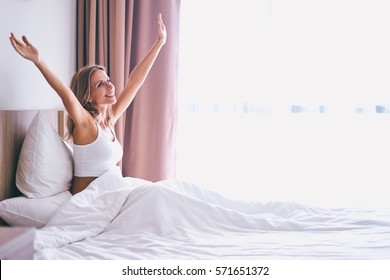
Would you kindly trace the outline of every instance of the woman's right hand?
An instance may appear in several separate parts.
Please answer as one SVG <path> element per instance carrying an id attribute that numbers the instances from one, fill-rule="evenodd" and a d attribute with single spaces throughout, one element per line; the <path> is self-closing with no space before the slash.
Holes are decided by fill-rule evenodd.
<path id="1" fill-rule="evenodd" d="M 22 36 L 22 38 L 23 42 L 22 42 L 15 37 L 13 33 L 11 33 L 10 40 L 12 45 L 16 51 L 17 52 L 23 57 L 31 61 L 37 65 L 40 61 L 40 58 L 38 50 L 29 42 L 26 36 Z"/>

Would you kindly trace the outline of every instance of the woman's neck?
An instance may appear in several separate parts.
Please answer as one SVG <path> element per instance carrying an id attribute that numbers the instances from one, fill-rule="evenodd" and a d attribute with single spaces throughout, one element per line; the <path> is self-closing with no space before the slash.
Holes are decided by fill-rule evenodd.
<path id="1" fill-rule="evenodd" d="M 107 121 L 107 108 L 106 105 L 103 109 L 103 107 L 98 109 L 99 111 L 99 117 L 97 121 L 97 123 L 102 124 L 105 126 L 108 126 Z"/>

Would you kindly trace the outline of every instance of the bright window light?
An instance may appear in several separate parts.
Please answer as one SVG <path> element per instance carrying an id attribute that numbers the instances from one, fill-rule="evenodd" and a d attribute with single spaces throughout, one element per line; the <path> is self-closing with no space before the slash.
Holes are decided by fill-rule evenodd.
<path id="1" fill-rule="evenodd" d="M 330 0 L 326 1 L 300 0 L 182 0 L 181 5 L 179 123 L 178 136 L 177 177 L 191 180 L 207 188 L 235 198 L 262 200 L 284 200 L 329 206 L 372 205 L 389 204 L 384 197 L 389 197 L 387 171 L 390 166 L 382 160 L 390 156 L 390 19 L 390 2 L 385 0 Z"/>

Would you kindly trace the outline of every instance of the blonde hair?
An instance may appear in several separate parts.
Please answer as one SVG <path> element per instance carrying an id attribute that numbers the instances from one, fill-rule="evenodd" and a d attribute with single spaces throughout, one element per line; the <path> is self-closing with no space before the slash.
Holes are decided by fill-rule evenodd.
<path id="1" fill-rule="evenodd" d="M 70 88 L 73 92 L 85 110 L 86 109 L 91 115 L 91 116 L 98 120 L 100 116 L 98 109 L 89 101 L 91 96 L 91 76 L 96 70 L 100 70 L 105 71 L 105 67 L 98 65 L 87 65 L 78 70 L 73 76 L 70 84 Z M 73 138 L 74 127 L 74 123 L 69 114 L 67 120 L 67 125 L 68 133 L 67 138 Z M 107 115 L 107 123 L 111 126 L 111 121 L 113 117 L 112 108 L 111 106 L 108 106 Z"/>

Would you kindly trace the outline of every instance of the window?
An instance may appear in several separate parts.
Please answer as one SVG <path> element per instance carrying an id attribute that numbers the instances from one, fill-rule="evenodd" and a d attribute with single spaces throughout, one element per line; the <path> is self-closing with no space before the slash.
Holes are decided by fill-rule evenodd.
<path id="1" fill-rule="evenodd" d="M 325 205 L 378 204 L 386 192 L 388 166 L 381 159 L 390 157 L 390 116 L 390 44 L 390 2 L 383 0 L 335 0 L 323 1 L 301 0 L 292 1 L 284 0 L 183 0 L 181 4 L 180 107 L 178 137 L 178 177 L 191 180 L 207 188 L 237 198 L 261 200 L 286 200 Z"/>

